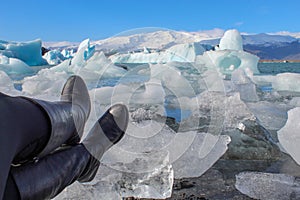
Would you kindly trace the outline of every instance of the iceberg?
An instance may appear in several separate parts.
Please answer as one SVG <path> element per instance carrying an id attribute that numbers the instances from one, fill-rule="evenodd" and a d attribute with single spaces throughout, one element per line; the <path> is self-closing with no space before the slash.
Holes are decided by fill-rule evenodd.
<path id="1" fill-rule="evenodd" d="M 20 75 L 29 75 L 34 73 L 34 70 L 27 65 L 27 64 L 20 60 L 15 58 L 10 58 L 6 56 L 0 54 L 0 70 L 4 71 L 5 72 L 9 75 L 17 74 Z"/>
<path id="2" fill-rule="evenodd" d="M 69 59 L 74 57 L 74 53 L 75 54 L 73 49 L 67 50 L 68 49 L 63 49 L 61 52 L 61 53 L 65 59 Z"/>
<path id="3" fill-rule="evenodd" d="M 224 78 L 222 74 L 215 68 L 213 69 L 209 69 L 202 74 L 203 80 L 206 87 L 208 91 L 215 92 L 219 92 L 225 94 L 226 89 L 225 86 L 223 79 Z"/>
<path id="4" fill-rule="evenodd" d="M 112 61 L 114 63 L 154 63 L 152 64 L 158 63 L 179 62 L 195 62 L 197 55 L 202 55 L 206 50 L 204 46 L 203 46 L 199 43 L 188 43 L 184 44 L 181 44 L 175 45 L 169 48 L 164 51 L 154 52 L 145 51 L 136 53 L 124 54 L 116 54 L 109 57 Z"/>
<path id="5" fill-rule="evenodd" d="M 35 40 L 27 42 L 11 42 L 1 41 L 0 39 L 0 54 L 4 55 L 10 58 L 15 58 L 20 60 L 30 66 L 38 66 L 47 64 L 47 62 L 42 58 L 42 54 L 41 50 L 42 46 L 42 43 L 40 39 Z"/>
<path id="6" fill-rule="evenodd" d="M 72 63 L 78 66 L 83 66 L 88 59 L 92 57 L 95 52 L 95 47 L 94 45 L 90 45 L 90 39 L 85 39 L 87 40 L 82 41 L 79 46 L 77 52 L 72 60 Z"/>
<path id="7" fill-rule="evenodd" d="M 173 67 L 173 63 L 170 63 L 166 64 L 150 64 L 151 76 L 151 78 L 160 80 L 164 88 L 168 90 L 173 93 L 176 97 L 181 97 L 183 96 L 192 97 L 196 96 L 196 92 L 192 86 L 189 80 L 184 75 L 183 77 L 183 73 L 174 66 Z"/>
<path id="8" fill-rule="evenodd" d="M 50 65 L 57 65 L 59 64 L 66 59 L 65 57 L 59 50 L 55 49 L 55 50 L 48 51 L 43 57 L 47 62 Z"/>
<path id="9" fill-rule="evenodd" d="M 239 32 L 236 30 L 229 30 L 224 33 L 224 35 L 221 39 L 219 47 L 214 51 L 207 51 L 203 54 L 204 58 L 203 59 L 208 67 L 212 67 L 212 68 L 216 67 L 223 74 L 231 74 L 235 69 L 240 68 L 245 69 L 249 68 L 255 74 L 259 74 L 257 67 L 258 62 L 259 58 L 258 57 L 247 52 L 243 51 L 242 44 L 242 39 Z"/>
<path id="10" fill-rule="evenodd" d="M 190 43 L 175 45 L 166 50 L 167 53 L 174 55 L 169 62 L 171 61 L 184 62 L 195 62 L 197 56 L 199 55 L 203 55 L 203 54 L 206 50 L 205 46 L 204 46 L 199 43 L 195 42 L 196 43 Z"/>
<path id="11" fill-rule="evenodd" d="M 215 68 L 215 67 L 223 74 L 231 74 L 235 69 L 240 68 L 244 69 L 249 68 L 255 74 L 259 74 L 259 72 L 257 68 L 257 64 L 259 60 L 260 59 L 256 56 L 251 54 L 243 51 L 227 50 L 218 50 L 214 51 L 206 51 L 203 55 L 206 61 L 207 67 Z M 210 64 L 212 63 L 213 65 Z"/>
<path id="12" fill-rule="evenodd" d="M 241 36 L 238 30 L 233 29 L 231 30 L 227 30 L 224 34 L 220 41 L 219 48 L 219 50 L 228 50 L 243 51 L 243 41 Z"/>
<path id="13" fill-rule="evenodd" d="M 293 97 L 289 103 L 289 105 L 293 106 L 294 107 L 300 107 L 300 97 Z"/>
<path id="14" fill-rule="evenodd" d="M 174 171 L 175 178 L 179 179 L 189 177 L 198 177 L 205 173 L 228 149 L 228 145 L 231 140 L 229 136 L 225 135 L 215 136 L 211 134 L 207 133 L 186 132 L 184 133 L 176 133 L 179 135 L 176 135 L 178 138 L 170 148 L 172 148 L 168 151 L 173 153 L 179 150 L 182 145 L 190 140 L 186 138 L 193 138 L 193 141 L 180 157 L 178 158 L 172 163 Z M 207 153 L 205 149 L 206 146 L 212 146 L 211 150 Z"/>
<path id="15" fill-rule="evenodd" d="M 271 102 L 264 101 L 260 101 L 255 103 L 250 102 L 246 103 L 249 109 L 254 115 L 258 120 L 260 124 L 268 130 L 274 130 L 276 131 L 282 128 L 286 123 L 288 116 L 287 117 L 287 112 L 291 107 L 287 105 L 283 104 L 269 103 Z"/>
<path id="16" fill-rule="evenodd" d="M 185 102 L 181 105 L 181 109 L 188 109 L 193 111 L 190 117 L 182 121 L 182 123 L 189 124 L 191 122 L 199 120 L 199 117 L 201 116 L 205 119 L 209 119 L 203 124 L 200 123 L 203 126 L 208 126 L 210 134 L 219 135 L 222 130 L 229 130 L 237 128 L 242 121 L 249 119 L 254 119 L 255 117 L 246 104 L 241 99 L 239 93 L 235 92 L 229 96 L 225 96 L 224 94 L 220 93 L 206 91 L 199 94 L 193 98 L 181 97 L 179 102 Z M 184 129 L 189 127 L 181 126 L 180 128 Z M 199 126 L 199 121 L 198 121 L 196 125 Z M 196 118 L 192 115 L 195 115 L 197 119 L 193 119 Z"/>
<path id="17" fill-rule="evenodd" d="M 80 76 L 86 81 L 90 88 L 94 88 L 104 79 L 111 77 L 117 78 L 121 78 L 127 71 L 120 67 L 113 65 L 105 56 L 103 52 L 94 52 L 94 48 L 89 46 L 89 40 L 84 40 L 81 44 L 78 52 L 76 53 L 74 58 L 68 59 L 57 65 L 48 69 L 43 69 L 39 71 L 36 75 L 30 77 L 26 77 L 23 81 L 23 92 L 27 95 L 39 96 L 41 98 L 51 94 L 59 94 L 59 90 L 62 86 L 65 81 L 70 75 L 75 74 Z"/>
<path id="18" fill-rule="evenodd" d="M 226 130 L 237 128 L 242 121 L 249 119 L 254 119 L 255 117 L 245 102 L 241 100 L 240 95 L 239 93 L 235 93 L 225 98 L 225 102 L 223 105 L 225 108 L 223 108 L 225 112 L 224 123 L 223 128 Z M 222 104 L 220 105 L 221 106 L 222 106 Z"/>
<path id="19" fill-rule="evenodd" d="M 98 80 L 104 77 L 119 77 L 123 75 L 126 71 L 126 70 L 120 67 L 113 65 L 111 61 L 107 59 L 103 52 L 95 52 L 95 46 L 91 46 L 89 39 L 85 39 L 79 46 L 77 53 L 73 57 L 66 60 L 60 64 L 55 66 L 50 69 L 55 72 L 59 72 L 64 71 L 68 73 L 81 75 L 84 79 L 91 80 Z"/>
<path id="20" fill-rule="evenodd" d="M 22 92 L 27 96 L 34 96 L 37 98 L 45 99 L 49 100 L 58 99 L 59 96 L 63 86 L 65 82 L 69 76 L 66 72 L 58 72 L 52 73 L 54 72 L 50 69 L 43 69 L 38 72 L 37 75 L 33 76 L 26 77 L 23 79 Z"/>
<path id="21" fill-rule="evenodd" d="M 300 75 L 296 73 L 280 73 L 276 75 L 274 75 L 254 76 L 253 79 L 256 84 L 261 85 L 270 84 L 272 85 L 272 89 L 279 92 L 295 92 L 299 93 L 300 91 L 299 87 L 300 81 Z"/>
<path id="22" fill-rule="evenodd" d="M 157 79 L 152 79 L 147 82 L 140 84 L 136 84 L 128 86 L 123 84 L 118 84 L 117 86 L 113 87 L 110 86 L 98 88 L 91 90 L 91 94 L 95 100 L 103 105 L 109 105 L 115 103 L 119 103 L 121 102 L 126 105 L 135 107 L 139 105 L 163 105 L 165 98 L 165 92 L 161 84 L 161 81 Z"/>
<path id="23" fill-rule="evenodd" d="M 246 72 L 242 69 L 237 69 L 231 73 L 231 82 L 233 83 L 235 90 L 239 92 L 240 93 L 240 97 L 243 101 L 248 102 L 256 102 L 260 99 L 259 98 L 256 92 L 256 87 L 255 83 L 252 82 L 251 78 L 247 76 Z"/>
<path id="24" fill-rule="evenodd" d="M 300 126 L 299 122 L 300 112 L 300 107 L 296 107 L 288 111 L 288 118 L 286 123 L 283 128 L 281 128 L 278 132 L 278 138 L 280 143 L 286 152 L 292 156 L 292 158 L 296 161 L 299 166 L 300 164 L 300 154 L 299 150 L 300 138 L 300 132 L 299 134 Z"/>
<path id="25" fill-rule="evenodd" d="M 90 72 L 95 73 L 98 75 L 98 79 L 110 77 L 120 77 L 124 76 L 127 72 L 128 71 L 124 69 L 115 65 L 108 59 L 106 57 L 103 52 L 94 52 L 94 54 L 87 60 L 85 65 L 81 68 L 79 68 L 79 76 L 82 69 L 82 71 L 86 71 L 85 70 Z M 75 65 L 74 69 L 77 69 L 78 64 L 72 59 L 72 65 Z"/>
<path id="26" fill-rule="evenodd" d="M 0 72 L 0 92 L 5 93 L 5 94 L 14 96 L 17 95 L 21 95 L 21 92 L 15 89 L 14 84 L 12 80 L 5 72 L 1 71 Z"/>
<path id="27" fill-rule="evenodd" d="M 300 74 L 292 73 L 280 73 L 282 74 L 277 74 L 272 83 L 272 86 L 275 90 L 280 91 L 285 91 L 300 92 L 300 86 L 299 88 L 300 82 Z"/>

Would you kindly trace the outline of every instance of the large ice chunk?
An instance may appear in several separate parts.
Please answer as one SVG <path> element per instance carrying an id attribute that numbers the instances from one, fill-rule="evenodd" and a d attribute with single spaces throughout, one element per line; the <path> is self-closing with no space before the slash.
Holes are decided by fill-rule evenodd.
<path id="1" fill-rule="evenodd" d="M 256 56 L 249 53 L 243 51 L 242 44 L 243 46 L 242 39 L 240 33 L 236 30 L 228 30 L 221 39 L 219 47 L 214 51 L 206 51 L 203 55 L 202 59 L 207 66 L 212 68 L 216 68 L 223 74 L 231 74 L 235 69 L 240 68 L 246 69 L 249 68 L 254 74 L 259 74 L 257 67 L 258 62 L 259 58 Z"/>
<path id="2" fill-rule="evenodd" d="M 143 198 L 165 199 L 171 196 L 173 184 L 173 170 L 168 160 L 167 152 L 161 152 L 159 153 L 150 153 L 137 156 L 133 161 L 127 162 L 126 161 L 112 164 L 101 164 L 96 176 L 92 182 L 84 184 L 75 183 L 63 191 L 60 195 L 55 198 L 56 200 L 65 199 L 105 199 L 120 199 L 128 197 Z M 106 195 L 110 194 L 110 196 L 103 196 Z"/>
<path id="3" fill-rule="evenodd" d="M 98 79 L 110 77 L 122 77 L 127 71 L 124 69 L 120 67 L 115 66 L 109 59 L 107 59 L 103 52 L 95 52 L 86 62 L 86 64 L 81 68 L 77 68 L 78 64 L 76 63 L 76 59 L 72 59 L 73 70 L 76 74 L 76 70 L 78 70 L 77 73 L 87 79 L 92 79 L 96 75 Z M 88 76 L 91 75 L 91 77 Z"/>
<path id="4" fill-rule="evenodd" d="M 16 58 L 10 58 L 0 54 L 0 70 L 4 71 L 5 72 L 9 75 L 15 74 L 22 75 L 26 75 L 31 74 L 35 71 L 32 69 L 25 63 L 23 61 Z"/>
<path id="5" fill-rule="evenodd" d="M 286 123 L 283 128 L 278 131 L 278 138 L 280 143 L 287 153 L 289 153 L 298 164 L 300 165 L 300 154 L 299 150 L 300 138 L 300 122 L 299 124 L 300 116 L 300 107 L 298 107 L 288 111 L 288 119 Z"/>
<path id="6" fill-rule="evenodd" d="M 231 30 L 227 30 L 224 34 L 220 41 L 220 42 L 219 46 L 220 50 L 231 50 L 242 51 L 243 49 L 243 41 L 241 36 L 238 30 L 233 29 Z"/>
<path id="7" fill-rule="evenodd" d="M 238 128 L 239 123 L 247 119 L 254 119 L 254 115 L 251 112 L 247 106 L 240 98 L 240 93 L 234 93 L 230 96 L 226 96 L 223 94 L 213 92 L 209 92 L 205 91 L 193 98 L 181 97 L 179 102 L 184 102 L 181 104 L 181 108 L 188 109 L 192 110 L 197 109 L 196 116 L 200 115 L 199 109 L 203 112 L 204 118 L 209 118 L 211 119 L 206 123 L 210 124 L 202 124 L 210 127 L 214 127 L 210 133 L 218 135 L 222 129 L 226 130 Z M 191 122 L 195 120 L 193 114 L 187 119 L 182 122 L 189 124 L 189 120 Z"/>
<path id="8" fill-rule="evenodd" d="M 208 170 L 226 151 L 231 138 L 223 135 L 221 136 L 215 136 L 209 133 L 197 133 L 196 131 L 182 132 L 176 133 L 164 124 L 153 121 L 147 121 L 136 122 L 128 126 L 128 134 L 120 143 L 118 149 L 113 149 L 107 153 L 103 159 L 103 163 L 121 162 L 124 162 L 128 160 L 133 160 L 138 155 L 147 152 L 152 153 L 156 152 L 161 153 L 166 151 L 169 155 L 170 162 L 173 166 L 174 172 L 176 178 L 191 177 L 196 177 L 200 176 Z M 192 165 L 186 165 L 186 163 L 190 163 Z M 148 163 L 152 166 L 154 164 Z M 211 148 L 206 148 L 208 146 Z"/>
<path id="9" fill-rule="evenodd" d="M 103 182 L 99 181 L 95 185 L 87 184 L 82 184 L 78 182 L 75 182 L 70 186 L 66 188 L 60 194 L 56 196 L 53 200 L 71 200 L 69 199 L 78 200 L 83 200 L 81 199 L 88 200 L 96 200 L 94 199 L 103 200 L 122 200 L 122 198 L 117 192 L 114 187 L 116 185 L 112 184 L 108 184 L 107 182 Z"/>
<path id="10" fill-rule="evenodd" d="M 69 76 L 67 73 L 63 72 L 55 72 L 55 73 L 50 69 L 44 69 L 40 71 L 39 71 L 37 75 L 29 77 L 24 77 L 22 88 L 23 88 L 22 93 L 23 91 L 25 95 L 33 96 L 49 100 L 57 98 L 60 94 L 62 88 L 65 82 Z"/>
<path id="11" fill-rule="evenodd" d="M 166 50 L 166 53 L 173 55 L 169 57 L 171 58 L 169 62 L 171 61 L 186 62 L 195 62 L 196 56 L 198 55 L 202 55 L 206 50 L 200 43 L 195 43 L 190 43 L 175 45 Z"/>
<path id="12" fill-rule="evenodd" d="M 271 84 L 273 89 L 276 91 L 281 91 L 296 92 L 300 92 L 299 83 L 300 85 L 300 74 L 294 73 L 280 73 L 274 76 L 272 75 L 257 76 L 254 76 L 253 79 L 256 84 L 262 85 Z"/>
<path id="13" fill-rule="evenodd" d="M 255 102 L 259 100 L 259 99 L 256 92 L 256 85 L 254 84 L 249 76 L 247 76 L 246 72 L 242 69 L 238 69 L 233 72 L 231 77 L 231 81 L 234 85 L 235 90 L 237 90 L 240 94 L 240 96 L 242 100 L 247 102 L 250 101 Z"/>
<path id="14" fill-rule="evenodd" d="M 286 122 L 287 118 L 287 112 L 291 107 L 284 104 L 280 104 L 272 103 L 265 101 L 259 101 L 261 102 L 253 103 L 247 103 L 248 107 L 258 120 L 262 126 L 269 130 L 278 130 L 284 126 Z"/>
<path id="15" fill-rule="evenodd" d="M 113 77 L 115 78 L 123 76 L 127 71 L 120 67 L 113 65 L 105 56 L 102 52 L 97 52 L 92 55 L 88 60 L 85 60 L 83 53 L 77 56 L 76 53 L 77 59 L 69 59 L 54 67 L 47 69 L 43 69 L 39 71 L 36 75 L 31 77 L 27 77 L 24 79 L 23 90 L 26 93 L 30 95 L 36 95 L 54 92 L 61 88 L 61 84 L 65 81 L 67 77 L 73 74 L 76 74 L 82 77 L 86 82 L 86 83 L 92 87 L 97 87 L 99 81 L 109 77 Z M 83 46 L 84 51 L 86 50 Z M 88 43 L 87 46 L 81 45 L 87 47 Z"/>
<path id="16" fill-rule="evenodd" d="M 157 79 L 160 80 L 164 88 L 168 89 L 170 91 L 177 97 L 185 96 L 190 97 L 196 96 L 195 92 L 187 78 L 183 76 L 183 73 L 171 64 L 170 63 L 168 64 L 151 64 L 150 66 L 151 74 L 151 78 Z"/>
<path id="17" fill-rule="evenodd" d="M 73 58 L 74 54 L 75 54 L 73 49 L 68 49 L 70 50 L 66 49 L 63 49 L 61 52 L 61 54 L 65 57 L 63 58 L 68 59 Z"/>
<path id="18" fill-rule="evenodd" d="M 300 107 L 300 97 L 293 97 L 289 103 L 289 105 L 293 106 L 294 107 Z"/>
<path id="19" fill-rule="evenodd" d="M 118 84 L 117 86 L 113 87 L 108 86 L 95 89 L 90 92 L 94 97 L 95 100 L 102 104 L 108 105 L 113 103 L 122 102 L 126 104 L 134 106 L 135 105 L 147 104 L 154 105 L 154 104 L 163 105 L 165 98 L 165 92 L 161 84 L 161 81 L 157 79 L 152 79 L 145 83 L 127 86 L 128 85 Z"/>
<path id="20" fill-rule="evenodd" d="M 107 59 L 103 52 L 93 52 L 93 50 L 89 51 L 88 44 L 90 43 L 87 43 L 85 47 L 87 47 L 87 49 L 85 49 L 83 44 L 80 51 L 76 53 L 74 58 L 65 60 L 65 61 L 60 64 L 56 66 L 51 68 L 51 70 L 55 72 L 59 72 L 64 71 L 71 74 L 77 74 L 81 76 L 86 80 L 100 80 L 101 78 L 114 77 L 119 77 L 125 74 L 126 70 L 120 67 L 118 67 L 112 64 L 110 60 Z M 85 53 L 83 52 L 90 52 L 85 54 L 89 54 L 94 53 L 90 57 L 86 59 L 84 55 Z"/>
<path id="21" fill-rule="evenodd" d="M 8 95 L 19 95 L 21 94 L 20 91 L 16 90 L 14 86 L 13 82 L 5 72 L 1 71 L 0 72 L 0 92 L 2 92 Z"/>
<path id="22" fill-rule="evenodd" d="M 175 175 L 175 178 L 194 177 L 198 177 L 205 173 L 228 149 L 228 145 L 231 140 L 229 136 L 225 135 L 215 136 L 211 134 L 207 133 L 185 132 L 187 133 L 180 133 L 176 135 L 178 138 L 171 147 L 170 152 L 174 152 L 178 151 L 182 145 L 190 140 L 186 138 L 193 138 L 193 141 L 183 154 L 182 156 L 181 156 L 173 162 L 173 166 Z M 206 152 L 205 146 L 213 146 L 209 152 Z"/>
<path id="23" fill-rule="evenodd" d="M 280 91 L 287 91 L 300 92 L 300 86 L 299 88 L 300 82 L 300 74 L 292 73 L 280 73 L 282 74 L 277 74 L 273 81 L 272 86 L 275 90 Z"/>
<path id="24" fill-rule="evenodd" d="M 235 187 L 241 192 L 252 198 L 256 199 L 281 200 L 296 199 L 300 199 L 300 182 L 295 177 L 283 174 L 275 174 L 256 172 L 242 172 L 236 176 L 236 182 Z"/>
<path id="25" fill-rule="evenodd" d="M 213 68 L 217 67 L 218 70 L 223 74 L 231 74 L 235 69 L 240 68 L 245 69 L 249 68 L 255 74 L 259 74 L 259 72 L 257 68 L 257 66 L 259 59 L 258 57 L 249 53 L 243 51 L 225 50 L 218 50 L 214 51 L 207 51 L 203 54 L 204 58 L 203 60 L 205 61 L 207 66 Z"/>
<path id="26" fill-rule="evenodd" d="M 134 53 L 124 54 L 116 54 L 111 56 L 110 59 L 115 63 L 165 63 L 174 61 L 181 62 L 195 62 L 196 57 L 197 55 L 201 55 L 205 52 L 205 48 L 199 43 L 187 43 L 185 44 L 181 44 L 175 45 L 164 51 L 156 52 L 152 52 L 146 51 Z"/>
<path id="27" fill-rule="evenodd" d="M 80 67 L 84 65 L 87 60 L 91 57 L 92 57 L 95 52 L 95 46 L 91 45 L 90 44 L 90 39 L 85 39 L 87 40 L 82 41 L 79 46 L 76 54 L 72 60 L 72 63 L 75 64 Z"/>
<path id="28" fill-rule="evenodd" d="M 57 65 L 61 63 L 61 62 L 65 60 L 65 58 L 63 54 L 57 49 L 49 51 L 42 57 L 45 59 L 46 59 L 49 65 Z"/>
<path id="29" fill-rule="evenodd" d="M 1 41 L 0 39 L 0 54 L 2 54 L 8 57 L 12 58 L 16 58 L 21 60 L 30 66 L 44 65 L 48 63 L 42 58 L 41 46 L 42 48 L 42 43 L 40 39 L 35 40 L 27 42 L 11 42 Z"/>
<path id="30" fill-rule="evenodd" d="M 105 180 L 110 183 L 117 181 L 117 189 L 119 194 L 123 197 L 149 198 L 162 199 L 167 198 L 171 196 L 173 183 L 174 174 L 172 166 L 169 162 L 168 152 L 162 152 L 146 153 L 137 156 L 132 162 L 128 163 L 124 162 L 125 163 L 108 164 L 105 170 L 98 170 L 102 175 L 102 180 Z"/>

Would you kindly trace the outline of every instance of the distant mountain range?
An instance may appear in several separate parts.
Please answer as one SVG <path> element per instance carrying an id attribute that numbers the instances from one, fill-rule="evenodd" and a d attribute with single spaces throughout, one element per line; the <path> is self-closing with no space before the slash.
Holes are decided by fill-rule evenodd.
<path id="1" fill-rule="evenodd" d="M 107 53 L 112 52 L 117 52 L 124 53 L 130 51 L 136 51 L 145 48 L 162 50 L 177 44 L 197 42 L 214 46 L 219 44 L 220 39 L 224 33 L 224 30 L 220 29 L 214 29 L 209 31 L 191 32 L 177 31 L 165 30 L 147 33 L 142 33 L 130 35 L 120 35 L 102 40 L 92 41 L 92 45 L 96 45 L 96 49 L 101 50 Z M 258 34 L 242 34 L 244 50 L 258 56 L 262 59 L 273 60 L 300 60 L 300 33 L 279 32 L 274 34 L 268 34 L 264 33 Z M 76 42 L 45 42 L 44 45 L 46 48 L 53 49 L 57 48 L 61 49 L 66 48 L 75 48 L 80 44 Z"/>
<path id="2" fill-rule="evenodd" d="M 256 55 L 264 60 L 300 60 L 300 39 L 287 35 L 273 35 L 262 33 L 263 34 L 247 35 L 242 35 L 243 41 L 243 46 L 244 50 L 251 53 Z M 215 45 L 219 44 L 220 39 L 214 39 L 208 40 L 201 41 L 202 44 L 206 44 Z"/>

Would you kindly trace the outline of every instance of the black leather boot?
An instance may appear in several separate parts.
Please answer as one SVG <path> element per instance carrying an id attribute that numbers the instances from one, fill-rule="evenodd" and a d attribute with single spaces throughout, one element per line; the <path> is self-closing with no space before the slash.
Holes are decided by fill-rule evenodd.
<path id="1" fill-rule="evenodd" d="M 89 116 L 91 108 L 91 105 L 90 98 L 86 84 L 84 82 L 81 77 L 77 76 L 74 75 L 69 78 L 62 89 L 60 101 L 72 103 L 72 115 L 74 119 L 74 123 L 77 131 L 77 134 L 74 135 L 74 137 L 69 139 L 66 143 L 66 145 L 70 145 L 74 144 L 79 143 L 83 133 L 85 123 Z M 81 118 L 77 116 L 78 112 L 81 108 L 81 112 L 85 115 L 85 120 L 83 124 L 81 121 L 75 120 L 76 119 Z"/>
<path id="2" fill-rule="evenodd" d="M 30 101 L 41 108 L 49 119 L 51 128 L 49 140 L 43 150 L 35 155 L 35 157 L 42 157 L 48 154 L 64 144 L 67 145 L 73 145 L 79 143 L 82 135 L 83 135 L 84 126 L 90 114 L 91 104 L 89 95 L 88 90 L 84 82 L 81 77 L 73 75 L 66 82 L 61 93 L 61 97 L 60 101 L 54 102 L 45 101 L 26 97 L 20 97 L 26 99 Z M 27 149 L 25 149 L 16 156 L 13 163 L 18 163 L 22 162 L 32 159 L 27 157 L 27 152 L 30 152 L 30 143 Z"/>
<path id="3" fill-rule="evenodd" d="M 21 199 L 39 200 L 52 198 L 59 194 L 63 189 L 77 180 L 81 182 L 91 181 L 95 176 L 100 164 L 99 161 L 106 150 L 119 141 L 123 136 L 128 124 L 128 111 L 125 106 L 118 104 L 110 108 L 96 123 L 82 143 L 74 146 L 69 146 L 64 149 L 61 149 L 41 159 L 36 163 L 28 163 L 18 167 L 14 167 L 11 169 L 11 173 L 18 188 Z"/>
<path id="4" fill-rule="evenodd" d="M 102 157 L 103 153 L 114 144 L 116 144 L 122 137 L 124 133 L 127 128 L 129 119 L 129 115 L 127 107 L 121 104 L 116 104 L 109 108 L 98 121 L 98 123 L 95 123 L 89 132 L 87 136 L 82 142 L 88 151 L 98 160 Z"/>

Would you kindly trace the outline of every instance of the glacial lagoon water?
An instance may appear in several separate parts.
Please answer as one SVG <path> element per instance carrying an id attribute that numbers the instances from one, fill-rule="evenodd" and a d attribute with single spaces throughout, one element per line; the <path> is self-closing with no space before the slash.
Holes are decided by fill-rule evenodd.
<path id="1" fill-rule="evenodd" d="M 270 62 L 266 63 L 258 63 L 258 70 L 259 70 L 261 74 L 271 75 L 275 75 L 280 73 L 284 73 L 288 72 L 293 73 L 300 73 L 300 63 L 296 62 L 295 63 L 283 62 Z"/>
<path id="2" fill-rule="evenodd" d="M 300 63 L 296 62 L 295 63 L 283 62 L 268 62 L 264 63 L 258 63 L 258 69 L 262 76 L 263 75 L 276 75 L 282 73 L 300 73 Z M 271 84 L 265 84 L 267 85 L 262 85 L 260 86 L 260 90 L 263 92 L 271 92 L 273 89 Z"/>

